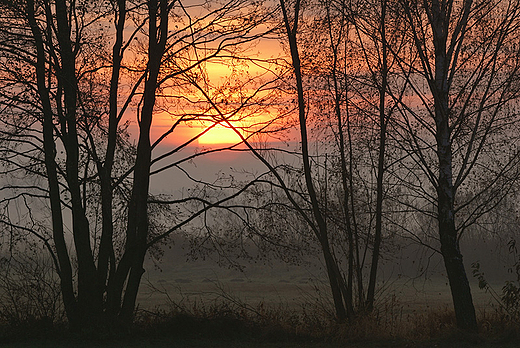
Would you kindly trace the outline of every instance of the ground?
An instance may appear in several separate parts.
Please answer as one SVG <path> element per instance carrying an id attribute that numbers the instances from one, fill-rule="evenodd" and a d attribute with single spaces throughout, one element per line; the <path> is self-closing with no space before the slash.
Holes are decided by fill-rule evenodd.
<path id="1" fill-rule="evenodd" d="M 168 347 L 183 348 L 205 348 L 209 347 L 220 348 L 300 348 L 333 348 L 337 347 L 350 348 L 398 348 L 402 347 L 411 348 L 435 348 L 439 347 L 454 348 L 514 348 L 518 347 L 518 342 L 513 341 L 507 342 L 501 340 L 493 341 L 485 341 L 482 339 L 458 340 L 442 339 L 426 341 L 398 340 L 370 341 L 343 343 L 309 342 L 304 342 L 300 341 L 294 342 L 256 342 L 248 340 L 225 340 L 191 339 L 177 340 L 169 338 L 170 339 L 125 340 L 94 341 L 76 340 L 39 340 L 13 343 L 4 345 L 1 347 L 20 348 L 68 348 L 72 347 L 83 348 L 97 347 L 98 348 L 153 348 L 164 348 Z"/>

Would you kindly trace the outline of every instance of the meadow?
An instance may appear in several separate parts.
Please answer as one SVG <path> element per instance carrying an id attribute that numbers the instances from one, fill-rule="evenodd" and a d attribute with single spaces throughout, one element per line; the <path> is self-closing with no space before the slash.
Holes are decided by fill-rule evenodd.
<path id="1" fill-rule="evenodd" d="M 459 332 L 455 327 L 448 284 L 439 274 L 428 279 L 420 278 L 415 279 L 403 278 L 387 279 L 378 297 L 378 304 L 375 312 L 352 323 L 335 323 L 327 286 L 318 266 L 277 264 L 273 265 L 251 265 L 243 270 L 220 268 L 208 260 L 164 265 L 160 269 L 152 267 L 147 271 L 138 302 L 139 306 L 135 331 L 123 336 L 94 338 L 68 335 L 55 326 L 48 335 L 26 339 L 13 339 L 2 346 L 19 348 L 46 347 L 101 347 L 105 348 L 128 347 L 284 347 L 357 347 L 362 348 L 385 347 L 484 347 L 517 347 L 518 330 L 495 327 L 500 321 L 496 305 L 489 293 L 480 289 L 472 278 L 473 293 L 481 325 L 481 333 L 473 336 Z"/>
<path id="2" fill-rule="evenodd" d="M 479 288 L 477 279 L 471 276 L 471 265 L 468 266 L 474 301 L 479 319 L 480 334 L 469 335 L 456 329 L 449 287 L 443 272 L 442 263 L 433 256 L 426 272 L 417 272 L 417 262 L 409 262 L 408 252 L 382 265 L 376 305 L 372 313 L 359 315 L 349 322 L 336 322 L 323 266 L 318 259 L 310 255 L 298 264 L 287 263 L 271 258 L 266 261 L 237 260 L 219 265 L 214 255 L 193 260 L 177 242 L 159 261 L 147 260 L 145 273 L 137 302 L 136 322 L 131 332 L 114 334 L 94 332 L 70 334 L 64 322 L 49 322 L 37 317 L 1 327 L 0 336 L 7 347 L 173 347 L 389 347 L 516 347 L 520 331 L 518 323 L 506 315 L 489 291 Z M 493 271 L 490 283 L 493 289 L 500 291 L 508 271 L 499 272 L 501 266 L 489 259 L 484 268 Z M 484 253 L 477 249 L 474 254 L 468 253 L 468 263 Z"/>
<path id="3" fill-rule="evenodd" d="M 272 258 L 265 260 L 233 260 L 219 264 L 218 255 L 209 255 L 205 258 L 191 258 L 186 254 L 187 246 L 178 239 L 173 248 L 168 250 L 158 262 L 148 259 L 138 302 L 140 308 L 148 310 L 155 308 L 179 308 L 206 303 L 232 302 L 250 307 L 262 306 L 297 311 L 310 306 L 314 306 L 325 314 L 332 308 L 325 269 L 319 256 L 309 255 L 297 264 L 291 264 Z M 444 310 L 452 308 L 451 294 L 441 257 L 435 254 L 423 259 L 418 256 L 421 248 L 415 245 L 407 248 L 401 248 L 385 261 L 380 267 L 376 308 L 398 308 L 404 316 L 416 312 Z M 511 274 L 508 268 L 511 261 L 500 257 L 500 247 L 489 241 L 483 243 L 477 240 L 467 242 L 465 246 L 465 262 L 476 310 L 482 312 L 495 310 L 498 304 L 488 290 L 479 288 L 477 278 L 472 275 L 472 264 L 484 258 L 481 268 L 492 289 L 499 292 L 505 281 L 511 279 Z M 498 252 L 491 253 L 490 248 Z"/>

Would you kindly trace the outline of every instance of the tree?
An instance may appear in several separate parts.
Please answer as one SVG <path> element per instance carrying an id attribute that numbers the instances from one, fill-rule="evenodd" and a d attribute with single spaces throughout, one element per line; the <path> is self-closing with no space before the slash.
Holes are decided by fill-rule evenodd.
<path id="1" fill-rule="evenodd" d="M 80 330 L 115 328 L 129 325 L 132 321 L 146 253 L 155 245 L 220 201 L 212 202 L 194 213 L 178 207 L 191 199 L 151 202 L 149 187 L 152 173 L 178 167 L 181 163 L 205 153 L 196 153 L 152 171 L 151 167 L 181 151 L 218 123 L 208 113 L 195 111 L 199 96 L 191 86 L 196 82 L 209 81 L 206 62 L 240 59 L 241 43 L 250 44 L 264 33 L 257 26 L 269 19 L 269 12 L 258 4 L 240 0 L 189 7 L 178 1 L 160 0 L 127 1 L 123 0 L 75 1 L 6 0 L 1 2 L 0 51 L 0 103 L 4 112 L 1 149 L 2 173 L 9 181 L 1 189 L 8 194 L 2 200 L 3 224 L 24 238 L 38 239 L 50 254 L 60 280 L 62 297 L 71 329 Z M 153 150 L 182 124 L 212 120 L 214 125 L 153 159 Z M 153 140 L 153 119 L 158 112 L 166 112 L 172 100 L 177 101 L 171 128 Z M 151 204 L 177 207 L 161 211 L 171 214 L 169 226 L 161 230 L 151 229 L 153 217 Z M 129 140 L 127 121 L 132 113 L 137 116 L 137 148 Z M 22 211 L 11 213 L 20 202 L 24 202 Z M 50 225 L 45 222 L 50 211 Z"/>
<path id="2" fill-rule="evenodd" d="M 345 57 L 343 79 L 351 81 L 344 86 L 347 119 L 355 112 L 361 115 L 364 131 L 357 139 L 353 139 L 350 119 L 346 123 L 350 163 L 348 171 L 346 164 L 342 164 L 342 176 L 350 178 L 350 185 L 345 185 L 346 179 L 342 179 L 346 196 L 345 201 L 350 203 L 354 222 L 356 212 L 355 201 L 359 199 L 354 193 L 352 178 L 355 174 L 353 168 L 353 142 L 363 141 L 363 151 L 374 154 L 365 166 L 369 168 L 365 170 L 375 177 L 374 187 L 367 188 L 375 193 L 373 208 L 368 208 L 373 214 L 374 224 L 372 240 L 372 251 L 366 296 L 363 293 L 361 273 L 362 264 L 357 267 L 359 300 L 369 311 L 373 309 L 375 298 L 377 277 L 384 226 L 383 218 L 385 214 L 384 207 L 385 196 L 389 193 L 386 187 L 389 184 L 385 178 L 386 171 L 398 160 L 391 158 L 387 150 L 388 144 L 388 129 L 397 105 L 388 101 L 391 93 L 398 95 L 403 92 L 401 85 L 395 83 L 395 71 L 396 61 L 390 54 L 390 44 L 395 51 L 404 44 L 402 27 L 396 19 L 399 15 L 388 0 L 353 3 L 338 2 L 335 6 L 337 10 L 347 15 L 351 28 L 350 38 L 346 38 L 344 44 L 349 50 L 343 53 Z M 341 162 L 345 162 L 342 118 L 339 107 L 335 107 L 338 122 L 337 129 Z M 336 66 L 338 48 L 332 49 L 334 66 Z M 339 96 L 338 83 L 334 82 L 335 94 Z M 336 80 L 336 73 L 332 73 L 332 81 Z M 369 236 L 371 227 L 365 227 Z M 356 249 L 361 248 L 356 241 Z M 359 255 L 356 261 L 359 265 Z M 349 111 L 349 104 L 353 110 Z M 374 132 L 373 137 L 369 132 Z"/>
<path id="3" fill-rule="evenodd" d="M 328 240 L 337 280 L 331 279 L 331 287 L 338 318 L 352 318 L 355 313 L 373 309 L 383 228 L 385 172 L 389 166 L 386 151 L 387 126 L 395 109 L 395 105 L 388 106 L 389 88 L 388 75 L 393 63 L 389 58 L 389 41 L 395 46 L 400 45 L 401 28 L 395 20 L 396 15 L 394 11 L 387 15 L 388 3 L 378 1 L 355 4 L 341 1 L 308 2 L 305 16 L 299 2 L 294 3 L 293 12 L 289 15 L 282 2 L 286 36 L 289 46 L 294 76 L 292 81 L 296 87 L 298 118 L 300 134 L 302 163 L 306 186 L 304 190 L 312 205 L 312 216 L 307 219 L 316 222 L 315 230 L 326 260 L 328 246 L 321 241 Z M 367 288 L 363 270 L 366 266 L 367 252 L 371 250 L 372 254 Z M 394 82 L 394 94 L 402 93 L 402 87 Z M 341 296 L 334 294 L 334 286 L 337 282 Z M 309 144 L 317 148 L 312 153 Z M 371 16 L 362 16 L 364 10 Z M 371 158 L 374 150 L 376 159 Z M 348 265 L 340 267 L 344 261 Z"/>
<path id="4" fill-rule="evenodd" d="M 293 11 L 290 16 L 287 10 L 285 1 L 281 0 L 280 3 L 283 16 L 283 20 L 291 58 L 297 93 L 297 106 L 303 168 L 303 172 L 305 180 L 305 185 L 312 209 L 312 216 L 315 222 L 313 229 L 321 247 L 325 263 L 337 317 L 341 320 L 345 319 L 347 315 L 345 308 L 345 302 L 349 304 L 349 299 L 342 299 L 346 294 L 344 290 L 345 286 L 344 280 L 341 274 L 336 260 L 330 246 L 329 235 L 326 219 L 321 209 L 312 175 L 309 150 L 307 126 L 306 105 L 304 94 L 301 64 L 297 40 L 301 1 L 296 0 Z"/>
<path id="5" fill-rule="evenodd" d="M 395 98 L 401 105 L 402 125 L 406 132 L 402 142 L 416 168 L 422 170 L 421 182 L 412 184 L 418 192 L 423 192 L 425 200 L 431 202 L 437 211 L 428 213 L 437 219 L 440 247 L 449 280 L 458 325 L 462 330 L 477 331 L 475 311 L 458 241 L 469 222 L 457 223 L 457 216 L 471 216 L 473 222 L 487 209 L 493 206 L 497 199 L 482 200 L 490 191 L 506 193 L 514 180 L 506 180 L 518 165 L 518 153 L 512 153 L 509 157 L 497 155 L 502 151 L 507 154 L 512 134 L 511 125 L 519 121 L 510 107 L 518 96 L 518 57 L 517 32 L 519 23 L 520 7 L 518 2 L 492 1 L 460 1 L 443 0 L 429 2 L 401 1 L 402 9 L 413 45 L 404 55 L 395 51 L 391 53 L 400 56 L 401 64 L 412 98 Z M 479 212 L 469 207 L 479 199 L 482 204 Z M 425 189 L 423 180 L 427 180 L 434 192 Z M 465 198 L 459 192 L 464 190 L 468 194 Z M 494 196 L 499 200 L 502 194 Z"/>

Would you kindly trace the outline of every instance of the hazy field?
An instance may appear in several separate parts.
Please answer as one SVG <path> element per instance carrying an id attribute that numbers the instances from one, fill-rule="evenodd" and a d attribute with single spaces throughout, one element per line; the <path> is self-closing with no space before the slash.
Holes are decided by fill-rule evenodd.
<path id="1" fill-rule="evenodd" d="M 150 309 L 172 305 L 190 306 L 195 303 L 208 305 L 220 301 L 235 301 L 255 307 L 261 304 L 267 307 L 280 307 L 292 310 L 299 310 L 304 306 L 320 304 L 326 304 L 330 297 L 324 270 L 318 265 L 290 265 L 279 263 L 273 265 L 253 264 L 246 264 L 243 271 L 219 267 L 212 261 L 187 261 L 163 262 L 159 270 L 148 264 L 138 301 L 140 308 Z M 381 306 L 394 306 L 405 313 L 430 309 L 451 308 L 451 296 L 448 282 L 441 269 L 426 276 L 414 277 L 391 274 L 382 274 L 380 283 L 378 301 Z M 490 294 L 478 288 L 477 282 L 471 275 L 471 270 L 468 270 L 475 304 L 477 311 L 492 308 L 493 300 Z M 494 288 L 499 290 L 504 283 L 495 280 Z"/>
<path id="2" fill-rule="evenodd" d="M 481 348 L 516 347 L 517 339 L 488 334 L 493 328 L 477 338 L 457 335 L 453 330 L 454 325 L 449 287 L 438 259 L 432 258 L 428 272 L 421 276 L 413 277 L 419 259 L 405 257 L 393 262 L 386 262 L 381 269 L 378 300 L 376 306 L 377 318 L 372 317 L 346 326 L 337 325 L 327 315 L 332 307 L 324 271 L 319 262 L 290 265 L 272 259 L 268 264 L 241 262 L 244 270 L 216 266 L 214 259 L 189 261 L 181 249 L 176 247 L 164 257 L 157 267 L 148 259 L 138 302 L 141 324 L 146 327 L 148 318 L 158 321 L 143 334 L 135 332 L 135 336 L 93 341 L 83 338 L 57 336 L 43 339 L 16 340 L 7 347 L 88 347 L 95 346 L 104 348 L 127 347 L 251 347 L 306 347 L 310 348 L 325 347 L 373 348 L 378 347 L 458 347 L 472 347 L 476 340 Z M 492 296 L 479 288 L 468 267 L 478 317 L 483 318 L 483 311 L 493 312 Z M 185 311 L 194 316 L 180 316 L 181 324 L 168 314 L 171 309 L 178 313 Z M 321 334 L 318 338 L 309 340 L 304 336 L 292 336 L 301 327 L 304 335 Z M 496 281 L 495 289 L 499 291 L 503 282 L 501 277 L 493 277 Z M 232 318 L 240 317 L 239 321 L 225 319 L 228 307 Z M 488 264 L 487 269 L 497 268 L 496 265 Z M 293 322 L 294 314 L 302 320 Z M 249 327 L 257 329 L 252 336 Z M 166 318 L 166 327 L 161 322 L 161 318 Z"/>

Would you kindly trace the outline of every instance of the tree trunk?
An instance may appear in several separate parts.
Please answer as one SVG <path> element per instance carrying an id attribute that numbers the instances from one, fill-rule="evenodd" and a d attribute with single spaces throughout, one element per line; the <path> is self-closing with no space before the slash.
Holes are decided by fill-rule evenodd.
<path id="1" fill-rule="evenodd" d="M 78 293 L 77 297 L 78 309 L 85 319 L 83 325 L 92 325 L 92 318 L 100 318 L 102 311 L 102 294 L 97 292 L 97 274 L 92 252 L 89 229 L 89 224 L 82 201 L 79 179 L 79 148 L 77 128 L 77 98 L 78 88 L 75 63 L 76 59 L 70 37 L 71 30 L 68 20 L 68 10 L 65 0 L 58 0 L 55 5 L 56 9 L 57 36 L 62 64 L 59 78 L 63 84 L 64 98 L 66 131 L 64 144 L 66 153 L 66 172 L 67 182 L 71 198 L 72 214 L 72 228 L 78 263 Z"/>
<path id="2" fill-rule="evenodd" d="M 34 0 L 28 0 L 26 4 L 26 11 L 28 20 L 36 46 L 36 74 L 38 90 L 38 94 L 41 100 L 43 108 L 43 143 L 45 158 L 45 165 L 49 189 L 52 223 L 53 239 L 55 244 L 59 267 L 57 271 L 60 278 L 60 285 L 65 311 L 69 320 L 71 327 L 79 327 L 79 315 L 74 294 L 72 268 L 70 261 L 68 250 L 64 236 L 63 221 L 59 184 L 55 160 L 56 152 L 54 140 L 54 130 L 52 106 L 49 97 L 49 91 L 46 86 L 46 80 L 45 76 L 46 68 L 46 60 L 42 34 L 36 21 L 35 15 Z"/>
<path id="3" fill-rule="evenodd" d="M 474 331 L 478 330 L 474 306 L 470 287 L 463 262 L 463 259 L 459 249 L 459 245 L 454 226 L 453 214 L 448 211 L 451 209 L 448 204 L 444 204 L 444 208 L 439 205 L 439 215 L 441 210 L 445 210 L 444 215 L 439 224 L 439 232 L 441 240 L 441 250 L 449 281 L 456 317 L 458 327 L 463 330 Z"/>
<path id="4" fill-rule="evenodd" d="M 282 10 L 288 39 L 297 88 L 299 122 L 301 141 L 301 149 L 304 173 L 307 191 L 311 202 L 313 215 L 318 226 L 317 237 L 319 241 L 325 261 L 337 317 L 340 321 L 346 318 L 345 307 L 343 303 L 341 274 L 338 272 L 337 265 L 329 245 L 327 227 L 326 222 L 320 210 L 319 204 L 312 177 L 309 155 L 307 130 L 306 123 L 306 113 L 303 88 L 303 80 L 301 70 L 301 66 L 296 38 L 297 32 L 300 1 L 296 1 L 294 14 L 294 21 L 292 28 L 287 13 L 284 0 L 280 0 Z"/>
<path id="5" fill-rule="evenodd" d="M 382 73 L 381 85 L 379 88 L 379 135 L 378 161 L 376 191 L 376 210 L 375 215 L 376 219 L 375 228 L 374 240 L 368 289 L 367 292 L 367 309 L 371 311 L 374 305 L 376 285 L 382 235 L 382 221 L 383 199 L 383 183 L 385 167 L 386 135 L 387 121 L 385 97 L 387 92 L 388 56 L 385 25 L 386 19 L 387 0 L 381 0 L 381 17 L 380 26 L 382 46 L 382 62 L 381 75 Z"/>
<path id="6" fill-rule="evenodd" d="M 139 135 L 132 190 L 128 213 L 127 236 L 125 256 L 125 261 L 120 276 L 118 286 L 122 285 L 121 280 L 125 279 L 128 273 L 128 278 L 119 317 L 123 325 L 128 325 L 132 323 L 136 300 L 141 279 L 144 272 L 143 265 L 147 247 L 148 230 L 149 228 L 147 211 L 150 176 L 151 154 L 151 145 L 150 134 L 156 97 L 156 93 L 162 58 L 165 50 L 168 30 L 169 9 L 167 0 L 148 0 L 149 26 L 148 74 L 143 95 L 143 104 L 139 126 Z M 121 287 L 118 287 L 115 299 L 119 301 L 121 297 Z"/>
<path id="7" fill-rule="evenodd" d="M 439 163 L 438 202 L 438 211 L 439 233 L 441 245 L 441 251 L 446 269 L 450 286 L 456 317 L 458 327 L 465 330 L 472 331 L 477 331 L 477 322 L 469 282 L 465 270 L 457 236 L 457 232 L 455 226 L 454 201 L 454 191 L 452 183 L 452 162 L 451 145 L 449 141 L 447 121 L 441 122 L 438 131 L 438 155 Z"/>
<path id="8" fill-rule="evenodd" d="M 338 81 L 337 71 L 338 61 L 338 43 L 334 42 L 334 35 L 332 27 L 332 19 L 330 13 L 330 5 L 327 5 L 327 17 L 329 33 L 329 37 L 331 41 L 331 47 L 333 54 L 333 63 L 331 71 L 334 93 L 334 111 L 336 118 L 337 128 L 337 141 L 340 155 L 341 173 L 341 181 L 343 192 L 342 199 L 343 197 L 342 205 L 344 213 L 345 225 L 348 243 L 348 260 L 347 281 L 344 287 L 343 296 L 345 304 L 347 316 L 350 320 L 354 315 L 353 294 L 354 264 L 354 239 L 351 221 L 349 203 L 349 196 L 348 177 L 353 174 L 348 172 L 346 159 L 343 120 L 341 109 L 341 101 L 342 97 Z M 349 117 L 348 112 L 348 100 L 347 103 L 347 118 Z"/>
<path id="9" fill-rule="evenodd" d="M 452 46 L 448 51 L 448 39 L 450 23 L 452 21 L 451 14 L 448 10 L 452 5 L 452 0 L 434 1 L 427 10 L 430 14 L 429 18 L 432 29 L 435 58 L 435 69 L 433 77 L 430 83 L 434 100 L 434 104 L 438 166 L 437 194 L 439 234 L 441 246 L 441 250 L 449 280 L 458 327 L 463 330 L 474 331 L 478 330 L 475 312 L 470 288 L 459 247 L 456 228 L 454 204 L 456 191 L 453 186 L 452 141 L 451 137 L 449 101 L 450 95 L 450 85 L 448 81 L 448 76 L 452 62 L 453 55 Z M 465 4 L 465 11 L 460 23 L 466 23 L 472 2 L 468 0 Z"/>
<path id="10" fill-rule="evenodd" d="M 331 291 L 333 297 L 333 301 L 337 319 L 340 321 L 347 319 L 347 313 L 343 302 L 342 287 L 343 281 L 341 278 L 342 276 L 339 271 L 336 261 L 333 256 L 330 249 L 328 242 L 325 242 L 322 246 L 322 251 L 325 260 L 328 278 Z"/>
<path id="11" fill-rule="evenodd" d="M 123 38 L 126 16 L 126 0 L 117 0 L 118 14 L 114 20 L 116 24 L 116 39 L 112 51 L 112 74 L 110 83 L 109 106 L 109 123 L 107 143 L 104 165 L 98 159 L 98 171 L 100 176 L 102 215 L 102 234 L 100 240 L 98 259 L 98 291 L 104 294 L 107 282 L 107 278 L 113 277 L 115 270 L 115 259 L 113 241 L 113 234 L 114 230 L 113 221 L 113 203 L 112 172 L 117 141 L 117 133 L 119 121 L 118 116 L 118 104 L 119 80 L 122 58 L 122 49 L 124 42 Z"/>

